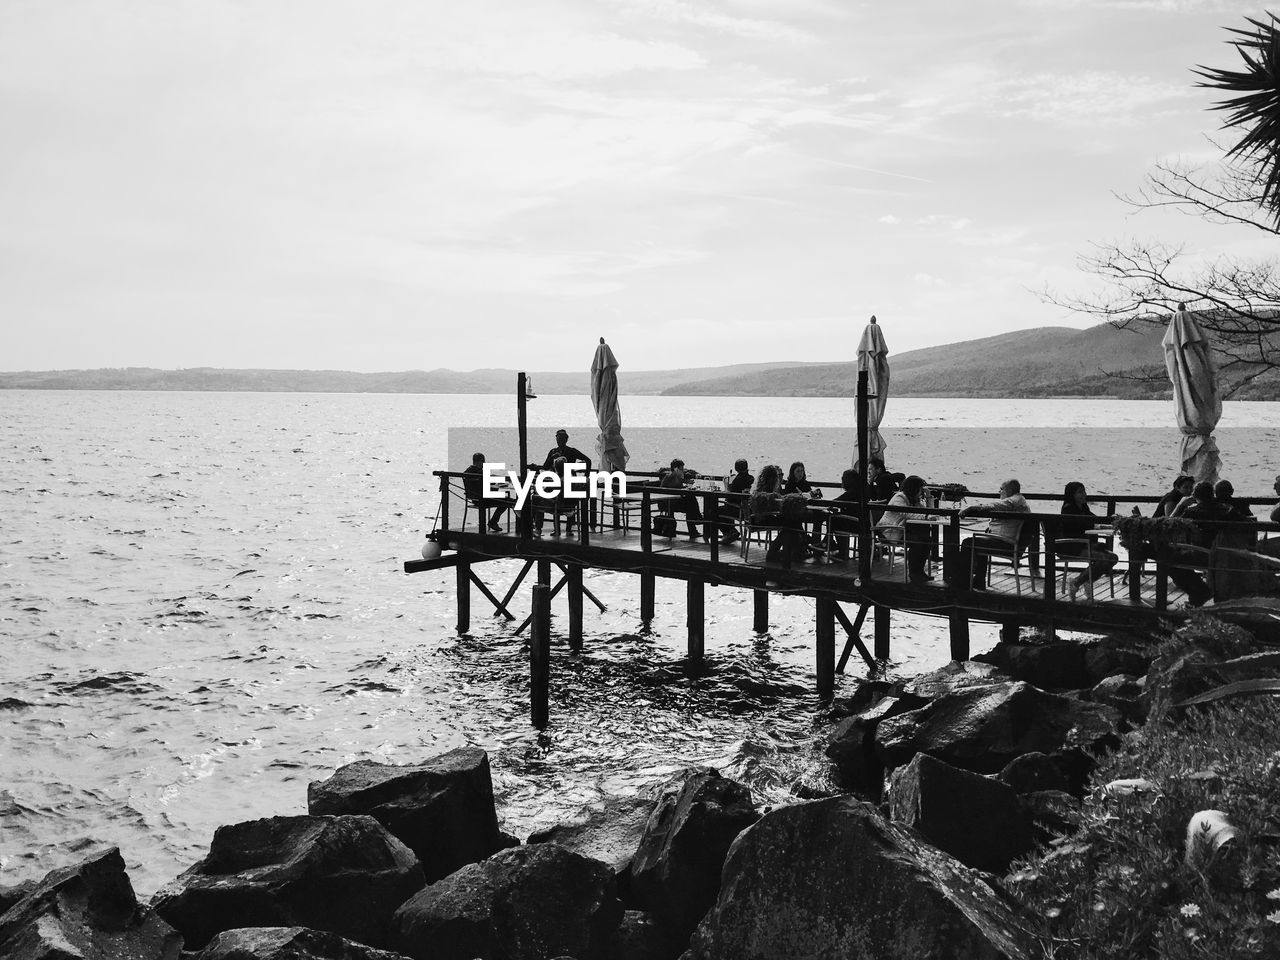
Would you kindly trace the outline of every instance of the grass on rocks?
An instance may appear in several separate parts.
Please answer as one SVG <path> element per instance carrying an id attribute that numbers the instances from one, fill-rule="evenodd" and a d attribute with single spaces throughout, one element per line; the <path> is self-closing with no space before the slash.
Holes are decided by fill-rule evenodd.
<path id="1" fill-rule="evenodd" d="M 1177 725 L 1159 717 L 1125 737 L 1119 750 L 1101 759 L 1093 778 L 1094 789 L 1081 806 L 1078 831 L 1014 866 L 1006 887 L 1028 912 L 1041 920 L 1045 956 L 1057 960 L 1160 958 L 1164 960 L 1280 957 L 1280 696 L 1226 701 L 1192 710 Z M 1200 810 L 1221 810 L 1240 831 L 1239 837 L 1191 866 L 1184 861 L 1188 821 Z M 1228 656 L 1250 652 L 1235 630 L 1200 624 L 1193 634 L 1174 639 L 1165 653 L 1194 646 Z M 1132 778 L 1151 780 L 1158 790 L 1115 797 L 1103 788 L 1111 781 Z"/>

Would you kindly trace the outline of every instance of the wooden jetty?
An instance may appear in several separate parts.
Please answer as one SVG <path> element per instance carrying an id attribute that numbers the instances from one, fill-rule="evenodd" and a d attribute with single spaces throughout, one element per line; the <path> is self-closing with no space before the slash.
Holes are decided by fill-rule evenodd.
<path id="1" fill-rule="evenodd" d="M 488 531 L 485 506 L 467 502 L 460 472 L 437 471 L 442 507 L 434 539 L 444 554 L 403 563 L 407 574 L 452 567 L 456 576 L 458 632 L 470 630 L 472 586 L 507 620 L 516 620 L 511 601 L 530 572 L 534 572 L 531 611 L 517 629 L 531 628 L 531 714 L 536 726 L 547 724 L 551 599 L 562 590 L 568 594 L 568 644 L 573 651 L 582 648 L 585 600 L 604 608 L 583 582 L 587 568 L 632 573 L 639 579 L 639 619 L 644 625 L 654 617 L 655 580 L 660 577 L 686 582 L 688 664 L 696 670 L 704 655 L 704 599 L 707 584 L 753 590 L 755 630 L 768 631 L 770 595 L 799 595 L 815 599 L 815 675 L 819 697 L 829 697 L 855 651 L 873 672 L 890 656 L 893 610 L 948 619 L 951 659 L 970 657 L 969 626 L 973 620 L 999 624 L 1004 638 L 1015 638 L 1022 626 L 1074 631 L 1149 630 L 1187 616 L 1181 592 L 1171 586 L 1165 559 L 1144 561 L 1124 555 L 1112 575 L 1095 581 L 1092 595 L 1067 600 L 1055 547 L 1061 496 L 1023 492 L 1033 512 L 1009 515 L 1038 526 L 1018 572 L 1005 563 L 991 563 L 988 590 L 969 590 L 967 571 L 958 571 L 961 541 L 973 528 L 957 506 L 913 509 L 935 519 L 934 581 L 907 583 L 904 556 L 877 545 L 871 522 L 872 510 L 862 503 L 846 554 L 839 552 L 830 532 L 821 555 L 787 567 L 765 563 L 765 547 L 751 541 L 745 560 L 740 545 L 655 535 L 654 522 L 671 490 L 657 487 L 654 473 L 628 473 L 628 497 L 569 501 L 546 514 L 547 536 L 533 536 L 532 502 L 500 532 Z M 475 572 L 482 563 L 499 559 L 522 560 L 523 568 L 501 597 Z M 1102 521 L 1139 505 L 1148 515 L 1159 498 L 1148 496 L 1093 497 Z M 741 497 L 721 491 L 681 491 L 699 500 L 704 519 L 718 517 L 722 505 Z M 865 385 L 860 383 L 859 421 L 865 423 Z M 1275 536 L 1280 524 L 1261 523 L 1250 526 Z M 870 648 L 861 634 L 869 618 L 873 627 Z M 971 493 L 972 502 L 997 499 L 995 494 Z M 843 649 L 837 653 L 837 624 L 844 636 Z M 817 482 L 813 485 L 838 490 L 838 484 Z"/>

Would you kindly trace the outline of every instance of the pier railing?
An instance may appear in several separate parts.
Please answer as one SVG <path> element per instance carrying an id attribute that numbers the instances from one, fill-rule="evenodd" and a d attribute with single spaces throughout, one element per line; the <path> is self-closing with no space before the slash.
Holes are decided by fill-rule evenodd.
<path id="1" fill-rule="evenodd" d="M 559 534 L 559 525 L 572 523 L 571 540 L 590 547 L 593 534 L 610 529 L 638 530 L 640 552 L 647 556 L 663 550 L 655 550 L 654 519 L 672 514 L 664 508 L 675 493 L 685 500 L 672 518 L 688 520 L 684 510 L 690 498 L 698 503 L 702 518 L 695 523 L 708 533 L 706 559 L 714 568 L 735 560 L 737 549 L 725 550 L 714 529 L 738 516 L 749 495 L 725 491 L 661 487 L 654 472 L 628 471 L 627 500 L 609 497 L 568 500 L 537 498 L 531 493 L 515 520 L 516 534 L 525 542 L 533 536 L 535 513 L 542 513 Z M 1034 595 L 1037 578 L 1044 601 L 1057 600 L 1059 564 L 1064 559 L 1082 566 L 1081 556 L 1059 557 L 1056 544 L 1063 539 L 1064 518 L 1057 508 L 1063 498 L 1058 493 L 1023 493 L 1033 507 L 1029 513 L 982 510 L 971 518 L 960 516 L 963 508 L 999 498 L 997 493 L 969 492 L 958 505 L 910 508 L 910 513 L 943 519 L 940 549 L 945 581 L 968 588 L 967 571 L 958 570 L 963 536 L 982 532 L 976 526 L 989 518 L 1006 518 L 1033 525 L 1031 532 L 1020 538 L 1019 556 L 1025 556 Z M 1178 549 L 1177 534 L 1187 528 L 1169 524 L 1173 538 L 1167 542 L 1133 542 L 1125 550 L 1123 569 L 1129 603 L 1142 603 L 1142 577 L 1149 572 L 1155 574 L 1155 609 L 1167 609 L 1169 571 L 1184 568 L 1209 570 L 1209 549 Z M 1209 540 L 1220 539 L 1240 547 L 1240 570 L 1280 571 L 1280 561 L 1248 550 L 1249 539 L 1261 535 L 1280 536 L 1280 524 L 1267 521 L 1194 520 Z M 485 533 L 489 507 L 466 496 L 463 472 L 434 471 L 440 485 L 440 510 L 434 538 L 447 540 L 458 509 L 476 513 L 476 531 Z M 1149 509 L 1161 496 L 1105 494 L 1089 499 L 1097 511 L 1097 527 L 1111 526 L 1114 518 L 1124 518 L 1135 506 Z M 877 547 L 857 503 L 844 501 L 835 515 L 858 522 L 859 529 L 845 529 L 834 535 L 850 537 L 850 559 Z M 878 575 L 870 562 L 848 566 L 849 575 L 866 585 Z M 1239 503 L 1271 506 L 1275 498 L 1236 498 Z M 840 492 L 840 483 L 809 481 L 814 488 Z M 1218 573 L 1235 560 L 1235 552 L 1217 557 Z M 814 506 L 833 508 L 833 499 L 814 500 Z M 885 503 L 872 503 L 868 509 L 877 513 L 885 511 Z M 1080 520 L 1072 517 L 1071 530 L 1077 528 Z M 828 519 L 828 539 L 833 535 Z"/>

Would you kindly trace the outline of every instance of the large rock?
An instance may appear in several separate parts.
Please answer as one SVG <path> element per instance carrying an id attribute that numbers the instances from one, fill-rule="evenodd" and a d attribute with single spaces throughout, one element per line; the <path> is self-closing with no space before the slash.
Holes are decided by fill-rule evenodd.
<path id="1" fill-rule="evenodd" d="M 893 820 L 913 827 L 931 843 L 969 866 L 985 871 L 1003 872 L 1012 860 L 1027 853 L 1033 845 L 1032 821 L 1020 803 L 1017 794 L 1003 783 L 950 765 L 925 754 L 917 754 L 911 762 L 895 771 L 890 783 L 889 798 L 890 814 Z"/>
<path id="2" fill-rule="evenodd" d="M 1007 785 L 1018 795 L 1045 790 L 1071 792 L 1073 781 L 1069 767 L 1060 755 L 1031 752 L 1014 758 L 996 775 L 996 779 Z"/>
<path id="3" fill-rule="evenodd" d="M 963 958 L 967 960 L 1025 960 L 1039 954 L 1021 930 L 1026 926 L 972 871 L 882 817 L 873 806 L 846 796 L 795 804 L 769 813 L 736 840 L 724 866 L 724 879 L 719 898 L 695 934 L 683 960 L 926 960 L 930 958 Z"/>
<path id="4" fill-rule="evenodd" d="M 1021 681 L 960 690 L 919 709 L 880 722 L 876 732 L 877 747 L 887 767 L 899 767 L 918 752 L 925 752 L 955 765 L 981 773 L 995 773 L 1017 756 L 1034 751 L 1049 753 L 1066 748 L 1090 748 L 1113 740 L 1120 715 L 1112 708 L 1048 693 Z"/>
<path id="5" fill-rule="evenodd" d="M 582 960 L 607 960 L 614 931 L 623 915 L 611 867 L 601 862 L 580 856 L 554 844 L 545 843 L 505 850 L 480 863 L 468 865 L 422 890 L 398 909 L 394 918 L 393 946 L 415 960 L 535 960 L 567 954 Z"/>
<path id="6" fill-rule="evenodd" d="M 112 846 L 73 865 L 55 870 L 30 887 L 24 897 L 0 915 L 0 956 L 10 960 L 176 960 L 182 949 L 182 936 L 160 918 L 138 903 L 118 849 Z"/>
<path id="7" fill-rule="evenodd" d="M 216 830 L 207 856 L 161 890 L 153 900 L 156 911 L 184 934 L 189 949 L 200 948 L 222 930 L 251 926 L 306 926 L 330 931 L 375 947 L 385 943 L 387 926 L 395 909 L 424 883 L 422 871 L 411 851 L 369 816 L 296 816 L 269 818 L 220 827 Z"/>
<path id="8" fill-rule="evenodd" d="M 416 764 L 398 766 L 363 760 L 339 768 L 328 780 L 311 783 L 308 788 L 308 811 L 313 815 L 365 814 L 373 817 L 417 855 L 428 883 L 447 875 L 465 864 L 480 861 L 508 845 L 499 832 L 487 753 L 477 748 L 463 746 Z"/>
<path id="9" fill-rule="evenodd" d="M 1029 643 L 1008 643 L 1001 641 L 988 653 L 979 655 L 974 659 L 996 666 L 1014 679 L 1030 683 L 1043 689 L 1059 690 L 1074 689 L 1090 686 L 1085 669 L 1085 649 L 1083 645 L 1071 642 Z"/>
<path id="10" fill-rule="evenodd" d="M 712 768 L 692 768 L 672 779 L 647 822 L 645 835 L 632 861 L 629 886 L 637 902 L 654 915 L 678 938 L 689 934 L 715 900 L 720 884 L 721 871 L 727 851 L 738 834 L 760 817 L 747 786 L 723 777 Z"/>
<path id="11" fill-rule="evenodd" d="M 824 754 L 834 763 L 837 781 L 844 789 L 855 792 L 877 804 L 882 796 L 885 772 L 883 762 L 875 749 L 874 734 L 879 723 L 883 720 L 923 706 L 927 701 L 918 696 L 905 693 L 901 696 L 888 696 L 878 700 L 875 704 L 836 723 L 828 734 Z"/>
<path id="12" fill-rule="evenodd" d="M 1009 682 L 1012 678 L 997 666 L 976 660 L 952 661 L 939 669 L 912 679 L 903 686 L 902 694 L 929 700 L 936 699 L 964 689 L 989 686 L 995 684 Z"/>
<path id="13" fill-rule="evenodd" d="M 1125 674 L 1118 674 L 1101 679 L 1089 693 L 1089 700 L 1110 706 L 1118 710 L 1124 720 L 1131 725 L 1139 725 L 1145 721 L 1146 711 L 1142 701 L 1143 682 L 1137 677 Z"/>
<path id="14" fill-rule="evenodd" d="M 403 955 L 373 948 L 344 938 L 331 932 L 301 927 L 262 927 L 228 930 L 219 934 L 198 955 L 197 960 L 406 960 Z"/>
<path id="15" fill-rule="evenodd" d="M 578 819 L 528 836 L 528 843 L 554 843 L 580 855 L 604 862 L 613 868 L 620 881 L 620 887 L 626 886 L 632 861 L 644 836 L 648 820 L 656 804 L 655 799 L 648 797 L 611 797 L 601 807 L 593 808 Z M 619 889 L 624 901 L 628 899 L 627 891 Z"/>
<path id="16" fill-rule="evenodd" d="M 1143 642 L 1123 637 L 1109 636 L 1084 645 L 1084 665 L 1087 684 L 1093 686 L 1110 677 L 1123 674 L 1138 676 L 1144 676 L 1155 656 L 1151 641 Z"/>

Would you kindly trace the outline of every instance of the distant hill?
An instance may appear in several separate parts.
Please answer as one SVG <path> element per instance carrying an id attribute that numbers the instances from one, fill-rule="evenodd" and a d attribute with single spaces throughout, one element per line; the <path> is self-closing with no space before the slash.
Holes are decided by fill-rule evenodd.
<path id="1" fill-rule="evenodd" d="M 1165 325 L 1153 322 L 1124 330 L 1103 324 L 1084 330 L 1059 327 L 1038 328 L 890 355 L 892 395 L 902 397 L 1028 397 L 1107 396 L 1132 399 L 1156 399 L 1170 396 L 1161 342 Z M 738 373 L 676 385 L 664 391 L 665 395 L 853 396 L 856 388 L 856 360 L 837 363 L 793 366 L 749 373 Z M 1270 372 L 1235 394 L 1236 399 L 1280 399 L 1280 374 Z"/>
<path id="2" fill-rule="evenodd" d="M 1037 328 L 890 355 L 893 397 L 1110 397 L 1151 400 L 1170 396 L 1161 344 L 1165 324 L 1153 323 L 1124 330 L 1104 324 L 1084 330 L 1061 327 Z M 517 371 L 506 369 L 405 371 L 372 373 L 324 370 L 109 368 L 105 369 L 0 373 L 0 389 L 57 389 L 379 393 L 513 393 Z M 774 362 L 654 371 L 620 370 L 620 385 L 625 395 L 712 396 L 853 396 L 856 385 L 855 343 L 862 328 L 849 330 L 847 360 L 836 363 Z M 545 394 L 584 394 L 590 389 L 586 365 L 579 371 L 532 372 L 533 390 Z M 1233 395 L 1237 399 L 1280 399 L 1280 371 L 1270 371 Z"/>
<path id="3" fill-rule="evenodd" d="M 189 368 L 176 370 L 130 367 L 77 370 L 0 372 L 0 389 L 57 389 L 198 391 L 492 394 L 514 392 L 517 374 L 515 370 L 487 369 L 465 372 L 446 370 L 363 373 L 333 370 L 300 370 Z M 632 395 L 657 394 L 674 385 L 723 376 L 752 376 L 778 367 L 803 368 L 805 364 L 780 360 L 775 362 L 659 371 L 624 371 L 623 390 Z M 585 365 L 580 371 L 530 373 L 534 390 L 548 394 L 581 394 L 589 391 L 589 371 Z"/>

